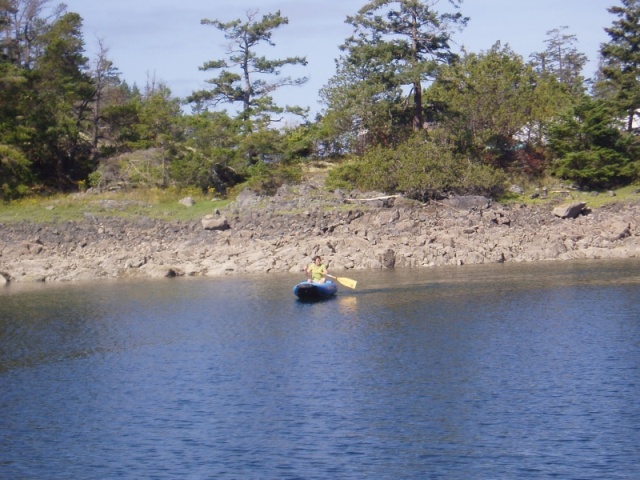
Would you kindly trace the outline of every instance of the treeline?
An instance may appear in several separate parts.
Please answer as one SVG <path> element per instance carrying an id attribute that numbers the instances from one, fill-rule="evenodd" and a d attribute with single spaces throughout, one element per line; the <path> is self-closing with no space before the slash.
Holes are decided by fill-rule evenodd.
<path id="1" fill-rule="evenodd" d="M 194 187 L 223 194 L 238 184 L 272 192 L 282 183 L 298 181 L 305 161 L 340 160 L 329 176 L 329 187 L 372 189 L 428 200 L 452 193 L 502 194 L 510 181 L 536 181 L 553 176 L 586 189 L 610 189 L 640 180 L 640 147 L 635 125 L 640 99 L 640 0 L 624 0 L 606 10 L 616 18 L 606 30 L 610 39 L 600 50 L 600 67 L 595 77 L 587 80 L 581 75 L 588 58 L 576 49 L 577 38 L 563 26 L 547 33 L 545 50 L 525 59 L 500 42 L 485 52 L 455 54 L 450 46 L 455 32 L 469 21 L 461 12 L 461 0 L 452 0 L 450 11 L 438 12 L 435 1 L 404 0 L 363 2 L 361 9 L 346 20 L 354 32 L 343 43 L 335 74 L 319 93 L 325 109 L 313 120 L 302 107 L 278 105 L 271 96 L 277 89 L 304 84 L 306 77 L 292 78 L 282 74 L 290 65 L 306 66 L 306 57 L 270 58 L 257 54 L 264 45 L 273 45 L 271 34 L 289 22 L 280 12 L 262 15 L 250 10 L 244 18 L 228 21 L 202 19 L 202 24 L 222 32 L 229 46 L 223 54 L 199 67 L 212 74 L 208 89 L 194 92 L 186 99 L 175 98 L 164 82 L 151 79 L 142 87 L 126 84 L 102 44 L 94 59 L 85 57 L 81 15 L 67 11 L 66 6 L 50 7 L 50 0 L 0 0 L 0 186 L 5 201 L 34 193 L 120 186 Z M 295 126 L 282 126 L 283 115 L 300 118 Z"/>

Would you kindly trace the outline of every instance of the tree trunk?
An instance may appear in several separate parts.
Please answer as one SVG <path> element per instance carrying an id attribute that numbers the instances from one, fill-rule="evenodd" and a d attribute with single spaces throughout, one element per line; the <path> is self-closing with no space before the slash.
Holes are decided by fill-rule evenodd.
<path id="1" fill-rule="evenodd" d="M 422 87 L 420 81 L 417 81 L 414 85 L 414 110 L 412 126 L 414 131 L 420 131 L 423 127 L 424 122 L 423 118 L 422 99 Z"/>

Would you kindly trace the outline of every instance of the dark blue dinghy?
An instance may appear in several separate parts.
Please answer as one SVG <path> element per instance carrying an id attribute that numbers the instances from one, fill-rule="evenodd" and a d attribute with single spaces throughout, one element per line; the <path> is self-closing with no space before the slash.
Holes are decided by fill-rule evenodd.
<path id="1" fill-rule="evenodd" d="M 337 293 L 337 288 L 336 284 L 330 281 L 326 281 L 323 283 L 318 283 L 306 281 L 302 281 L 293 287 L 293 293 L 301 300 L 306 300 L 310 301 L 315 300 L 321 300 L 333 297 Z"/>

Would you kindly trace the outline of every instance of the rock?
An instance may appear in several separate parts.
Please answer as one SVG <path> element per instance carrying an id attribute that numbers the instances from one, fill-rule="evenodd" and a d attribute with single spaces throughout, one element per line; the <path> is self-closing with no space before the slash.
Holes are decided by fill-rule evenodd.
<path id="1" fill-rule="evenodd" d="M 572 203 L 564 204 L 554 208 L 552 212 L 557 217 L 565 219 L 568 218 L 575 218 L 582 213 L 586 205 L 586 202 L 574 202 Z"/>
<path id="2" fill-rule="evenodd" d="M 395 251 L 391 249 L 388 249 L 382 254 L 380 263 L 381 263 L 384 268 L 394 269 L 396 261 L 396 256 Z"/>
<path id="3" fill-rule="evenodd" d="M 489 208 L 491 204 L 491 200 L 489 198 L 481 196 L 453 196 L 449 198 L 442 201 L 442 203 L 451 207 L 461 210 L 484 209 Z"/>
<path id="4" fill-rule="evenodd" d="M 261 199 L 256 192 L 250 189 L 246 188 L 237 196 L 235 203 L 236 203 L 238 207 L 248 207 L 253 206 L 259 203 Z"/>
<path id="5" fill-rule="evenodd" d="M 206 230 L 227 230 L 231 228 L 226 217 L 222 215 L 206 215 L 201 221 L 202 227 Z"/>
<path id="6" fill-rule="evenodd" d="M 607 229 L 609 234 L 609 238 L 611 241 L 615 241 L 623 239 L 631 235 L 631 227 L 629 223 L 614 221 L 609 226 Z"/>
<path id="7" fill-rule="evenodd" d="M 374 219 L 374 225 L 381 226 L 388 225 L 396 221 L 400 218 L 399 210 L 394 210 L 388 211 L 384 210 Z"/>
<path id="8" fill-rule="evenodd" d="M 179 203 L 187 207 L 191 207 L 195 205 L 195 202 L 192 197 L 188 196 L 179 200 Z"/>
<path id="9" fill-rule="evenodd" d="M 318 188 L 306 188 L 306 195 L 295 198 L 294 189 L 286 188 L 274 197 L 260 197 L 250 190 L 241 195 L 241 209 L 236 202 L 197 221 L 186 222 L 153 220 L 144 216 L 128 221 L 116 216 L 87 216 L 80 221 L 50 224 L 20 223 L 0 226 L 0 283 L 44 281 L 49 282 L 128 277 L 160 278 L 201 275 L 211 276 L 248 273 L 301 272 L 314 254 L 322 255 L 332 271 L 390 268 L 415 268 L 484 263 L 522 262 L 590 258 L 623 258 L 640 257 L 640 199 L 599 208 L 584 216 L 584 203 L 564 205 L 553 212 L 549 206 L 524 206 L 493 205 L 485 197 L 462 197 L 426 204 L 398 200 L 392 207 L 368 201 L 349 205 Z M 361 199 L 362 194 L 347 191 L 344 198 Z M 572 221 L 559 221 L 558 216 L 574 215 Z"/>

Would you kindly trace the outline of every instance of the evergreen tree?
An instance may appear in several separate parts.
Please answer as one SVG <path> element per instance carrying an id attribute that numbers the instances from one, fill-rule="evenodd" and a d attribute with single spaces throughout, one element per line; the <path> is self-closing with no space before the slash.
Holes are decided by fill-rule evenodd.
<path id="1" fill-rule="evenodd" d="M 578 98 L 584 93 L 584 79 L 581 74 L 582 70 L 587 62 L 587 57 L 582 53 L 578 52 L 575 46 L 577 39 L 576 35 L 564 33 L 569 27 L 563 25 L 562 27 L 548 31 L 545 42 L 547 46 L 544 52 L 535 53 L 531 55 L 534 67 L 541 75 L 549 75 L 556 79 L 559 83 L 565 86 L 571 94 Z"/>
<path id="2" fill-rule="evenodd" d="M 32 94 L 26 97 L 24 114 L 32 133 L 30 143 L 22 144 L 41 179 L 58 188 L 72 188 L 75 181 L 85 178 L 90 170 L 90 145 L 83 139 L 81 134 L 90 113 L 89 104 L 95 89 L 88 73 L 88 60 L 84 55 L 84 44 L 81 32 L 82 20 L 78 14 L 67 13 L 54 22 L 44 35 L 37 38 L 37 44 L 43 53 L 35 60 L 33 69 L 29 73 L 29 81 Z"/>
<path id="3" fill-rule="evenodd" d="M 498 41 L 489 51 L 478 54 L 466 54 L 459 62 L 443 68 L 427 94 L 427 98 L 439 108 L 436 118 L 460 150 L 483 162 L 504 168 L 515 166 L 527 170 L 531 169 L 526 151 L 540 145 L 545 123 L 556 116 L 570 105 L 571 98 L 553 77 L 542 77 L 507 45 L 502 47 Z"/>
<path id="4" fill-rule="evenodd" d="M 354 35 L 348 38 L 341 49 L 347 53 L 345 61 L 360 66 L 365 66 L 376 73 L 373 81 L 383 85 L 387 85 L 392 89 L 398 87 L 410 87 L 413 100 L 413 106 L 411 114 L 411 125 L 414 131 L 422 129 L 424 120 L 422 93 L 423 82 L 434 77 L 440 65 L 450 63 L 455 57 L 450 48 L 450 38 L 453 28 L 465 26 L 468 19 L 462 16 L 460 12 L 448 13 L 440 13 L 435 10 L 438 1 L 402 0 L 372 0 L 365 4 L 355 16 L 348 17 L 346 22 L 354 27 Z M 459 8 L 462 0 L 448 0 L 455 10 Z"/>
<path id="5" fill-rule="evenodd" d="M 575 182 L 583 189 L 603 189 L 623 186 L 638 179 L 640 171 L 640 161 L 638 161 L 639 143 L 632 134 L 624 132 L 616 125 L 615 116 L 605 101 L 584 96 L 581 102 L 571 109 L 549 128 L 549 145 L 555 157 L 552 167 L 552 173 L 562 178 Z"/>
<path id="6" fill-rule="evenodd" d="M 640 0 L 621 0 L 622 6 L 609 7 L 608 11 L 619 18 L 606 30 L 611 40 L 601 46 L 601 71 L 604 85 L 599 86 L 599 91 L 609 95 L 609 99 L 614 103 L 619 113 L 626 118 L 626 131 L 632 131 L 634 127 L 634 120 L 640 107 Z"/>
<path id="7" fill-rule="evenodd" d="M 43 55 L 44 46 L 40 40 L 54 22 L 67 12 L 66 4 L 61 3 L 53 8 L 49 6 L 52 0 L 7 0 L 0 3 L 0 24 L 4 22 L 7 26 L 3 31 L 0 27 L 0 42 L 9 61 L 20 67 L 28 70 L 32 69 L 37 58 Z"/>
<path id="8" fill-rule="evenodd" d="M 119 77 L 119 73 L 112 61 L 108 57 L 108 49 L 100 39 L 98 53 L 92 63 L 90 74 L 93 81 L 94 89 L 93 95 L 91 100 L 92 106 L 92 112 L 90 126 L 91 135 L 92 159 L 93 166 L 95 167 L 100 153 L 100 143 L 105 137 L 108 127 L 104 113 L 104 109 L 118 102 L 119 98 L 118 92 L 121 83 Z"/>
<path id="9" fill-rule="evenodd" d="M 290 57 L 282 59 L 269 59 L 256 53 L 263 44 L 275 46 L 272 36 L 274 30 L 288 23 L 288 18 L 281 16 L 280 10 L 273 14 L 267 14 L 258 20 L 256 11 L 248 11 L 246 21 L 239 19 L 228 22 L 204 19 L 201 24 L 213 26 L 224 33 L 225 38 L 229 41 L 226 59 L 208 61 L 200 69 L 204 71 L 219 70 L 218 76 L 206 81 L 214 87 L 209 90 L 194 91 L 187 101 L 195 104 L 197 110 L 224 103 L 240 105 L 240 117 L 246 122 L 247 131 L 253 130 L 250 121 L 257 121 L 261 125 L 266 126 L 273 120 L 272 115 L 287 112 L 297 114 L 306 113 L 299 107 L 292 106 L 282 107 L 276 105 L 270 94 L 281 87 L 302 85 L 307 81 L 306 77 L 295 78 L 279 76 L 283 67 L 298 65 L 307 66 L 306 57 Z"/>
<path id="10" fill-rule="evenodd" d="M 385 59 L 376 60 L 372 59 L 365 63 L 355 61 L 350 57 L 341 57 L 337 64 L 337 72 L 320 92 L 321 99 L 327 107 L 321 120 L 323 136 L 325 141 L 325 149 L 331 155 L 339 155 L 349 152 L 361 153 L 370 145 L 382 144 L 384 145 L 395 144 L 403 139 L 403 126 L 412 121 L 409 113 L 407 115 L 402 88 L 381 72 Z"/>

